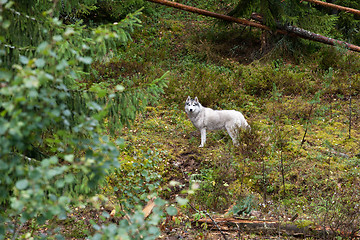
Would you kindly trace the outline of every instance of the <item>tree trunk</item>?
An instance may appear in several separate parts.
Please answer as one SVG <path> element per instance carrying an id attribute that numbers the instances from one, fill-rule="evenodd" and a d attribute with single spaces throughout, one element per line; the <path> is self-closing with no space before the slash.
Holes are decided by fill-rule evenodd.
<path id="1" fill-rule="evenodd" d="M 303 0 L 301 1 L 306 1 L 308 2 L 317 4 L 323 6 L 338 10 L 352 13 L 360 16 L 360 10 L 355 9 L 341 6 L 334 4 L 317 0 Z"/>

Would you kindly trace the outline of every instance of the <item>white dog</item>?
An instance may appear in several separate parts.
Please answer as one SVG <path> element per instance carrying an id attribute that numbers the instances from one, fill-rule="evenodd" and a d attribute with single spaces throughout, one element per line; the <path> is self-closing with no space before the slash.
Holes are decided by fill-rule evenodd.
<path id="1" fill-rule="evenodd" d="M 206 140 L 206 130 L 213 130 L 226 129 L 228 133 L 232 139 L 234 145 L 238 144 L 237 138 L 238 132 L 238 128 L 250 129 L 249 125 L 242 114 L 240 112 L 233 110 L 214 110 L 210 108 L 203 107 L 199 102 L 197 96 L 195 99 L 191 99 L 189 95 L 186 101 L 185 106 L 185 111 L 187 115 L 195 127 L 200 130 L 201 136 L 201 143 L 199 147 L 204 147 Z"/>

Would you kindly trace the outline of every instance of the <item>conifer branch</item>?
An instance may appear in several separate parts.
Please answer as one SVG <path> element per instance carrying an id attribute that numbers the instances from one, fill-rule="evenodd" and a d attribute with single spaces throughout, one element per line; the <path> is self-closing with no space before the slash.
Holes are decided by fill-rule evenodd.
<path id="1" fill-rule="evenodd" d="M 35 21 L 39 21 L 33 17 L 28 16 L 30 15 L 24 14 L 23 14 L 19 12 L 12 8 L 8 8 L 8 10 L 15 14 L 19 16 L 23 16 L 29 19 Z"/>

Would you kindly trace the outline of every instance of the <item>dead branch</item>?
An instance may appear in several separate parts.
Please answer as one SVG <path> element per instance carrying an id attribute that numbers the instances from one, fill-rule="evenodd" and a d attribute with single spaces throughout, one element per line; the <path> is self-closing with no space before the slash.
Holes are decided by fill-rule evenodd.
<path id="1" fill-rule="evenodd" d="M 250 233 L 259 233 L 269 235 L 279 235 L 279 228 L 281 234 L 289 236 L 304 237 L 320 237 L 325 234 L 328 236 L 335 236 L 338 234 L 338 230 L 333 230 L 329 228 L 324 229 L 319 226 L 313 226 L 301 227 L 296 225 L 292 223 L 285 223 L 281 224 L 280 222 L 267 220 L 257 220 L 241 219 L 230 217 L 231 218 L 226 218 L 200 219 L 196 221 L 192 221 L 193 226 L 195 227 L 197 223 L 206 223 L 210 227 L 214 227 L 214 221 L 217 225 L 217 228 L 211 228 L 214 230 L 216 229 L 224 232 L 229 231 L 238 231 Z M 355 237 L 359 237 L 358 234 L 354 234 Z"/>
<path id="2" fill-rule="evenodd" d="M 315 3 L 315 4 L 327 7 L 338 10 L 348 12 L 353 14 L 358 15 L 360 16 L 360 10 L 355 9 L 341 6 L 339 5 L 334 4 L 321 1 L 317 0 L 300 0 L 302 1 L 306 1 L 311 3 Z"/>
<path id="3" fill-rule="evenodd" d="M 218 226 L 216 222 L 210 215 L 207 211 L 202 211 L 212 220 L 212 224 L 214 224 L 217 228 L 225 240 L 227 240 L 226 234 L 224 233 L 223 233 L 222 229 Z M 196 212 L 198 211 L 188 202 L 188 205 Z"/>
<path id="4" fill-rule="evenodd" d="M 306 39 L 330 45 L 338 45 L 343 46 L 353 51 L 360 52 L 360 47 L 346 42 L 330 38 L 319 34 L 313 33 L 304 29 L 296 27 L 296 26 L 289 25 L 285 25 L 278 23 L 275 24 L 278 29 L 286 31 L 289 35 L 295 36 Z M 263 19 L 261 15 L 256 13 L 251 14 L 251 18 L 262 23 Z"/>
<path id="5" fill-rule="evenodd" d="M 148 1 L 172 7 L 186 11 L 191 12 L 202 15 L 212 17 L 226 21 L 238 23 L 242 25 L 254 27 L 271 32 L 270 28 L 260 23 L 258 23 L 244 19 L 236 18 L 229 16 L 208 11 L 194 7 L 189 6 L 166 0 L 146 0 Z M 274 32 L 286 35 L 294 36 L 306 39 L 323 43 L 331 45 L 342 45 L 353 51 L 360 52 L 360 47 L 352 44 L 337 40 L 326 37 L 318 34 L 312 33 L 303 29 L 292 26 L 287 26 L 282 29 L 279 28 Z"/>
<path id="6" fill-rule="evenodd" d="M 212 12 L 194 7 L 166 0 L 146 0 L 148 1 L 172 7 L 186 11 L 202 15 L 216 18 L 231 22 L 235 22 L 246 26 L 250 26 L 258 28 L 269 31 L 271 29 L 270 28 L 262 24 L 261 24 L 251 21 L 244 19 L 237 18 L 225 15 Z"/>

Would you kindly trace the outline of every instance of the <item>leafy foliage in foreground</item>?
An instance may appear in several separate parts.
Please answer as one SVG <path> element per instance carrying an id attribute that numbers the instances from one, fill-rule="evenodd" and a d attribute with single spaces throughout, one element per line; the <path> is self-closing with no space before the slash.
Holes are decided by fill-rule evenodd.
<path id="1" fill-rule="evenodd" d="M 109 92 L 105 92 L 98 86 L 91 86 L 88 92 L 76 80 L 86 77 L 84 70 L 88 68 L 94 59 L 104 55 L 108 48 L 117 47 L 108 43 L 116 41 L 123 43 L 129 40 L 127 27 L 137 25 L 139 12 L 134 15 L 130 15 L 117 25 L 102 26 L 92 30 L 86 38 L 80 37 L 84 32 L 84 28 L 80 24 L 64 26 L 55 18 L 49 17 L 45 19 L 54 30 L 49 40 L 40 43 L 31 54 L 20 55 L 18 63 L 13 64 L 11 68 L 6 68 L 8 52 L 2 49 L 2 65 L 0 77 L 0 108 L 1 112 L 0 123 L 0 195 L 1 212 L 0 239 L 10 237 L 15 239 L 20 235 L 25 238 L 35 237 L 42 238 L 53 236 L 62 237 L 58 228 L 49 228 L 40 234 L 24 230 L 31 220 L 32 225 L 43 225 L 49 220 L 65 220 L 74 206 L 91 208 L 107 199 L 100 194 L 99 186 L 104 183 L 105 177 L 115 168 L 120 168 L 119 152 L 124 146 L 123 141 L 110 139 L 105 133 L 104 122 L 114 101 L 120 97 L 128 105 L 117 107 L 112 116 L 122 116 L 122 121 L 126 122 L 150 101 L 154 101 L 166 85 L 165 78 L 159 78 L 146 85 L 138 85 L 136 90 L 128 91 L 120 82 Z M 93 239 L 122 237 L 135 238 L 143 236 L 153 240 L 159 233 L 157 225 L 161 218 L 162 210 L 165 202 L 159 198 L 151 221 L 145 221 L 140 204 L 145 203 L 135 199 L 132 203 L 135 208 L 129 214 L 129 220 L 125 219 L 118 224 L 104 225 L 93 224 L 95 231 Z M 1 15 L 0 26 L 5 31 L 9 30 L 10 20 Z M 2 13 L 9 10 L 11 3 L 0 5 Z M 105 218 L 109 217 L 109 213 L 104 213 Z M 142 101 L 141 105 L 136 101 Z M 129 111 L 132 113 L 122 114 Z"/>

